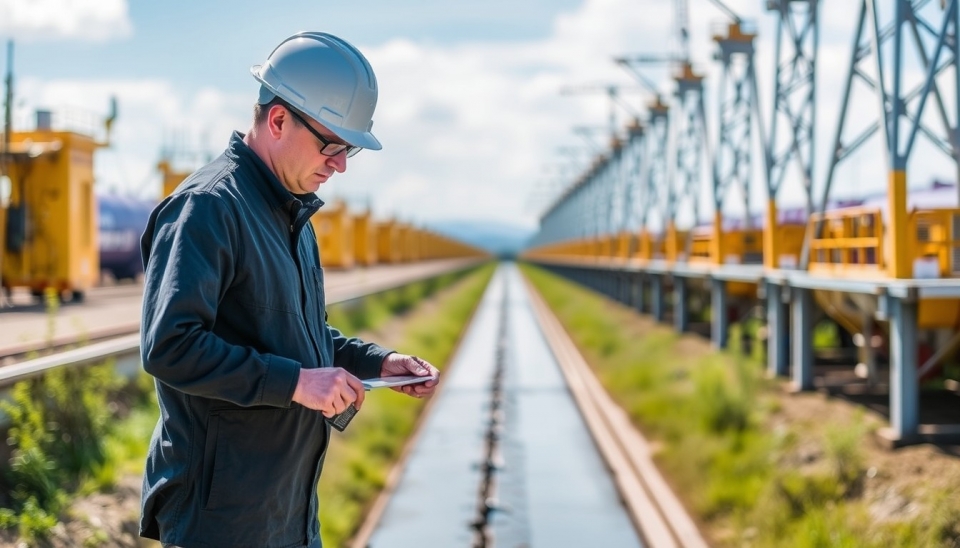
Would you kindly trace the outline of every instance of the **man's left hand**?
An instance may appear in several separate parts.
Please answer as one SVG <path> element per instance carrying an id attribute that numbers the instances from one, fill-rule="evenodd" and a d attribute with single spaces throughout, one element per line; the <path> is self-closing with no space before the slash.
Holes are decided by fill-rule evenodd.
<path id="1" fill-rule="evenodd" d="M 380 374 L 381 377 L 413 375 L 434 378 L 426 382 L 390 388 L 395 391 L 419 398 L 427 397 L 433 394 L 439 382 L 439 370 L 426 361 L 416 357 L 397 353 L 392 353 L 387 356 L 382 363 Z"/>

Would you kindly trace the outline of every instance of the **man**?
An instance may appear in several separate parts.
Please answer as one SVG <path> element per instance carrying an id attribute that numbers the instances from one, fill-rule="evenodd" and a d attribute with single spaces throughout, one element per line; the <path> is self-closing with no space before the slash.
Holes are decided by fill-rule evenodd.
<path id="1" fill-rule="evenodd" d="M 378 150 L 382 147 L 370 131 L 377 98 L 377 81 L 366 58 L 346 41 L 324 33 L 299 33 L 282 42 L 262 65 L 251 69 L 261 86 L 252 127 L 246 135 L 234 133 L 224 154 L 193 174 L 154 209 L 141 241 L 145 270 L 142 330 L 142 358 L 145 370 L 155 376 L 161 414 L 147 458 L 142 497 L 141 536 L 160 540 L 165 546 L 200 547 L 320 547 L 316 487 L 331 429 L 324 419 L 363 405 L 364 390 L 359 378 L 414 374 L 434 379 L 397 389 L 418 398 L 435 391 L 438 371 L 428 363 L 344 336 L 326 323 L 323 278 L 316 237 L 307 219 L 323 204 L 313 193 L 335 173 L 346 171 L 347 158 L 363 148 Z"/>

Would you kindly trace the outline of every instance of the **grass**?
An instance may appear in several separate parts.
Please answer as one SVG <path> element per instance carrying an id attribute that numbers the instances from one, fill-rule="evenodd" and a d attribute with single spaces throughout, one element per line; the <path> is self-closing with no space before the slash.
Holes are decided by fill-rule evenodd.
<path id="1" fill-rule="evenodd" d="M 743 357 L 738 351 L 714 352 L 694 335 L 679 335 L 666 326 L 652 324 L 629 309 L 538 268 L 522 264 L 522 270 L 566 328 L 602 383 L 644 433 L 658 443 L 657 463 L 701 525 L 710 542 L 717 546 L 810 547 L 825 546 L 888 547 L 897 546 L 960 546 L 960 504 L 948 489 L 933 492 L 918 503 L 925 510 L 915 519 L 876 520 L 871 515 L 871 501 L 863 495 L 867 472 L 863 451 L 872 428 L 861 414 L 829 426 L 788 421 L 782 417 L 782 394 L 774 382 L 765 378 L 760 352 Z M 827 340 L 832 334 L 825 328 L 817 336 Z"/>
<path id="2" fill-rule="evenodd" d="M 345 546 L 362 523 L 365 511 L 384 485 L 387 476 L 413 429 L 424 402 L 389 390 L 381 390 L 368 393 L 362 410 L 343 434 L 333 433 L 319 487 L 321 532 L 324 546 L 334 547 Z M 463 280 L 440 299 L 435 309 L 424 310 L 412 309 L 403 323 L 401 341 L 395 346 L 398 351 L 419 356 L 442 369 L 451 356 L 460 335 L 482 295 L 495 269 L 495 264 L 489 264 Z"/>

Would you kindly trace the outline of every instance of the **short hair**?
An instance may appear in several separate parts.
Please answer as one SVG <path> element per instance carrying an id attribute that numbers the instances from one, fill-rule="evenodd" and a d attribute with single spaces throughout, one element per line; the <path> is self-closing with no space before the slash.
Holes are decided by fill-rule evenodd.
<path id="1" fill-rule="evenodd" d="M 257 102 L 254 106 L 254 113 L 253 118 L 254 126 L 258 126 L 266 121 L 267 114 L 273 106 L 282 106 L 289 110 L 295 110 L 287 102 L 278 96 L 274 96 L 270 101 L 264 104 Z M 300 121 L 294 116 L 291 118 L 295 124 L 300 125 Z"/>

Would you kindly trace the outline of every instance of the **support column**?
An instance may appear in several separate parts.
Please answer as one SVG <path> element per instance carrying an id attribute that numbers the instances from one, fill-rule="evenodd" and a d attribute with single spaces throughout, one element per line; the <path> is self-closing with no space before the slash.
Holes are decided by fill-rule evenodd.
<path id="1" fill-rule="evenodd" d="M 782 286 L 768 282 L 765 286 L 766 290 L 767 310 L 767 339 L 768 373 L 771 377 L 785 377 L 789 375 L 789 328 L 788 307 L 784 304 Z"/>
<path id="2" fill-rule="evenodd" d="M 715 279 L 711 279 L 711 340 L 714 348 L 721 349 L 725 349 L 728 344 L 729 321 L 727 312 L 728 306 L 728 297 L 726 281 Z"/>
<path id="3" fill-rule="evenodd" d="M 688 308 L 687 304 L 688 296 L 688 281 L 685 277 L 674 276 L 674 324 L 675 330 L 679 333 L 685 333 L 688 329 L 689 323 Z"/>
<path id="4" fill-rule="evenodd" d="M 919 421 L 919 386 L 917 372 L 917 305 L 915 301 L 891 297 L 890 336 L 890 423 L 894 439 L 899 442 L 908 442 L 917 437 Z"/>
<path id="5" fill-rule="evenodd" d="M 624 272 L 621 275 L 621 302 L 627 306 L 632 306 L 634 298 L 633 293 L 635 288 L 634 281 L 636 274 Z"/>
<path id="6" fill-rule="evenodd" d="M 646 286 L 645 279 L 643 274 L 638 274 L 635 279 L 634 307 L 639 313 L 643 314 L 645 311 L 645 294 Z"/>
<path id="7" fill-rule="evenodd" d="M 661 322 L 664 317 L 664 313 L 665 301 L 663 291 L 664 284 L 663 281 L 663 275 L 659 274 L 653 274 L 651 282 L 651 312 L 656 322 Z"/>
<path id="8" fill-rule="evenodd" d="M 793 389 L 800 391 L 813 390 L 813 303 L 810 289 L 791 287 L 792 301 L 792 328 L 793 354 L 792 367 Z"/>
<path id="9" fill-rule="evenodd" d="M 877 382 L 876 357 L 876 352 L 873 346 L 873 317 L 871 313 L 864 312 L 861 319 L 862 325 L 862 345 L 860 348 L 860 353 L 863 361 L 861 362 L 865 370 L 867 382 L 868 386 L 874 386 Z"/>

